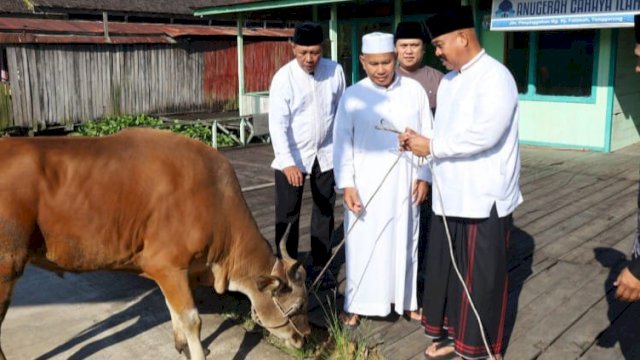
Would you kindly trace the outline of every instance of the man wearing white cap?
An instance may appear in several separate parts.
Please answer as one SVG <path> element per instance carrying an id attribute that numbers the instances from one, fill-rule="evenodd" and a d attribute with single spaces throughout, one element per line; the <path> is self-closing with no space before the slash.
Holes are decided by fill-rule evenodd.
<path id="1" fill-rule="evenodd" d="M 394 35 L 374 32 L 363 36 L 360 61 L 367 74 L 366 78 L 347 88 L 339 104 L 334 126 L 334 172 L 337 190 L 343 191 L 345 207 L 344 227 L 346 240 L 346 285 L 343 320 L 349 326 L 357 325 L 359 316 L 387 316 L 390 312 L 392 303 L 398 315 L 407 310 L 416 310 L 416 283 L 419 213 L 417 205 L 426 197 L 426 171 L 415 155 L 398 152 L 397 135 L 392 132 L 409 128 L 427 136 L 431 127 L 432 117 L 426 93 L 420 84 L 412 79 L 395 75 Z"/>

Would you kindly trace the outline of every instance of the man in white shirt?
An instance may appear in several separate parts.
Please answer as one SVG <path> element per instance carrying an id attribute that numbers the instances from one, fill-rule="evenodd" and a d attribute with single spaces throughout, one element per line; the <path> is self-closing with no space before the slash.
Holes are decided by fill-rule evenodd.
<path id="1" fill-rule="evenodd" d="M 449 228 L 457 265 L 478 311 L 493 356 L 500 360 L 503 349 L 503 333 L 507 302 L 507 250 L 512 224 L 512 212 L 523 201 L 519 186 L 520 161 L 518 139 L 518 104 L 516 83 L 506 67 L 485 53 L 481 47 L 474 29 L 473 15 L 470 7 L 462 7 L 441 12 L 426 20 L 436 55 L 450 71 L 443 79 L 438 90 L 438 107 L 435 118 L 433 137 L 423 137 L 408 131 L 398 137 L 402 146 L 420 156 L 432 155 L 433 167 L 432 206 L 434 213 L 427 252 L 425 288 L 430 291 L 424 300 L 423 319 L 426 334 L 436 340 L 426 350 L 425 355 L 434 357 L 453 350 L 464 359 L 476 359 L 489 357 L 483 342 L 480 328 L 450 260 L 448 238 L 446 234 L 443 215 Z M 453 339 L 453 344 L 447 343 L 446 338 Z"/>
<path id="2" fill-rule="evenodd" d="M 356 327 L 360 315 L 371 316 L 386 316 L 391 312 L 391 303 L 398 314 L 417 309 L 416 296 L 417 249 L 418 233 L 418 204 L 423 201 L 426 194 L 426 171 L 412 154 L 398 151 L 397 134 L 388 130 L 411 128 L 425 135 L 430 131 L 432 117 L 426 93 L 418 82 L 395 74 L 396 58 L 392 34 L 370 33 L 363 37 L 360 61 L 367 74 L 366 78 L 348 88 L 340 101 L 334 128 L 334 159 L 336 187 L 344 193 L 345 212 L 344 229 L 346 240 L 346 286 L 344 304 L 345 313 L 341 317 L 346 326 Z"/>
<path id="3" fill-rule="evenodd" d="M 305 176 L 309 175 L 313 204 L 310 229 L 313 272 L 325 265 L 330 256 L 330 246 L 334 224 L 335 184 L 333 172 L 333 122 L 338 102 L 345 88 L 344 74 L 341 65 L 322 57 L 322 44 L 324 40 L 322 29 L 318 24 L 307 22 L 296 26 L 292 42 L 292 50 L 295 58 L 278 70 L 271 82 L 269 97 L 269 130 L 275 157 L 271 165 L 275 172 L 276 208 L 276 250 L 289 224 L 291 224 L 290 234 L 286 240 L 288 254 L 296 259 L 298 252 L 299 220 Z M 306 278 L 313 281 L 316 274 L 311 272 Z"/>

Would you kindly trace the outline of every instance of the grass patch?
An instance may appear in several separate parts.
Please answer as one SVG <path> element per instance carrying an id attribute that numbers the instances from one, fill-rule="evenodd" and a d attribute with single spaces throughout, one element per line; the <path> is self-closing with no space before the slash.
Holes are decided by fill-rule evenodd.
<path id="1" fill-rule="evenodd" d="M 362 320 L 357 330 L 353 333 L 347 329 L 339 318 L 334 294 L 334 299 L 327 298 L 326 304 L 321 304 L 325 326 L 312 326 L 312 333 L 306 340 L 302 349 L 293 349 L 285 346 L 283 341 L 265 331 L 263 333 L 268 342 L 282 351 L 291 355 L 301 360 L 311 359 L 328 360 L 382 360 L 384 359 L 375 346 L 370 346 L 367 340 L 371 332 L 367 320 Z"/>
<path id="2" fill-rule="evenodd" d="M 214 290 L 207 288 L 199 288 L 200 294 L 194 298 L 200 299 L 199 306 L 206 312 L 214 312 L 227 319 L 249 332 L 256 332 L 261 334 L 263 340 L 281 351 L 301 360 L 313 359 L 326 360 L 380 360 L 384 359 L 377 348 L 368 341 L 371 337 L 371 324 L 368 319 L 363 319 L 357 330 L 353 335 L 345 328 L 338 316 L 339 312 L 336 303 L 336 293 L 326 297 L 325 301 L 321 304 L 322 314 L 322 324 L 312 324 L 312 333 L 306 340 L 302 349 L 294 349 L 286 346 L 284 342 L 256 324 L 251 318 L 250 311 L 251 305 L 249 300 L 243 294 L 230 292 L 220 295 L 208 294 Z M 213 295 L 216 299 L 214 303 L 209 302 Z M 311 296 L 315 296 L 312 292 Z"/>

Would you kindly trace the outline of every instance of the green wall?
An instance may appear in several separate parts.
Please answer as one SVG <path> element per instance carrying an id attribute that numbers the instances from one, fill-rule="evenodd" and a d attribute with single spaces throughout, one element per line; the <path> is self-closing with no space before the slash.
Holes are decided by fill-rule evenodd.
<path id="1" fill-rule="evenodd" d="M 476 23 L 480 25 L 477 28 L 479 35 L 479 39 L 486 52 L 494 58 L 504 63 L 504 45 L 505 41 L 504 32 L 494 31 L 489 31 L 487 21 L 490 21 L 490 13 L 482 14 L 476 17 Z"/>
<path id="2" fill-rule="evenodd" d="M 610 82 L 610 71 L 612 47 L 612 32 L 609 28 L 600 31 L 596 68 L 597 74 L 595 81 L 593 101 L 577 100 L 573 103 L 571 98 L 561 97 L 536 99 L 535 96 L 520 100 L 520 139 L 522 143 L 536 145 L 566 148 L 580 148 L 601 151 L 610 151 L 610 121 L 611 108 L 608 111 Z M 481 30 L 481 40 L 486 51 L 499 60 L 503 60 L 504 48 L 504 33 Z"/>
<path id="3" fill-rule="evenodd" d="M 615 81 L 613 103 L 613 112 L 611 139 L 611 150 L 613 151 L 640 141 L 640 74 L 635 74 L 635 68 L 637 60 L 633 53 L 635 44 L 634 33 L 632 29 L 621 29 L 617 31 L 617 41 L 615 71 Z"/>

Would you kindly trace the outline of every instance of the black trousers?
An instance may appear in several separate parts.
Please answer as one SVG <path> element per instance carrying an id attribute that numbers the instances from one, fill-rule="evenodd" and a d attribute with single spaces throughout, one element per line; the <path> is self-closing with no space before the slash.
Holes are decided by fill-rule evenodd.
<path id="1" fill-rule="evenodd" d="M 334 226 L 335 182 L 333 170 L 322 172 L 316 158 L 309 177 L 313 202 L 310 230 L 311 240 L 311 256 L 313 260 L 313 265 L 324 266 L 330 257 L 331 241 Z M 276 206 L 276 234 L 275 239 L 278 255 L 280 255 L 279 244 L 286 230 L 288 224 L 292 225 L 286 244 L 287 251 L 291 257 L 297 258 L 298 254 L 299 232 L 299 219 L 304 186 L 296 187 L 290 185 L 284 173 L 276 169 L 275 174 Z"/>
<path id="2" fill-rule="evenodd" d="M 504 323 L 506 315 L 508 282 L 507 265 L 507 251 L 512 225 L 512 215 L 499 218 L 494 204 L 489 218 L 481 219 L 447 218 L 453 244 L 454 255 L 458 267 L 478 311 L 493 354 L 501 354 L 503 350 Z M 456 352 L 465 358 L 487 358 L 487 354 L 482 339 L 479 326 L 468 299 L 452 266 L 449 251 L 449 246 L 442 217 L 432 213 L 430 235 L 425 263 L 426 271 L 423 316 L 422 321 L 427 335 L 434 338 L 442 338 L 447 336 L 453 339 Z"/>
<path id="3" fill-rule="evenodd" d="M 417 285 L 417 299 L 418 309 L 423 307 L 425 267 L 426 262 L 425 259 L 429 235 L 430 224 L 430 220 L 432 216 L 431 197 L 432 192 L 430 188 L 425 201 L 419 205 L 419 209 L 420 213 L 419 218 L 418 256 Z"/>

